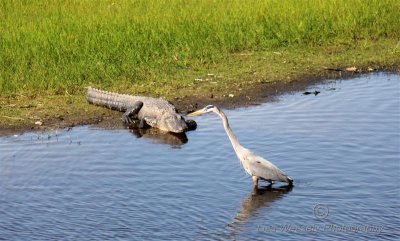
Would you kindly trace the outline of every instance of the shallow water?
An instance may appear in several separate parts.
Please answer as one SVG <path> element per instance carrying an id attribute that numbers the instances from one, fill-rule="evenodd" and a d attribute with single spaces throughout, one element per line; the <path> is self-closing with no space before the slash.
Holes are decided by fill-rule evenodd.
<path id="1" fill-rule="evenodd" d="M 345 238 L 355 240 L 393 240 L 399 237 L 400 221 L 399 212 L 400 200 L 400 76 L 388 74 L 373 74 L 349 80 L 331 81 L 310 87 L 308 91 L 321 90 L 317 96 L 295 93 L 282 96 L 279 101 L 258 106 L 225 111 L 241 143 L 274 163 L 295 179 L 294 189 L 281 188 L 253 190 L 251 178 L 245 175 L 217 116 L 210 114 L 197 117 L 198 129 L 183 136 L 167 136 L 151 131 L 133 134 L 127 130 L 109 130 L 85 126 L 56 132 L 32 133 L 0 138 L 0 240 L 112 240 L 250 240 L 308 240 Z"/>

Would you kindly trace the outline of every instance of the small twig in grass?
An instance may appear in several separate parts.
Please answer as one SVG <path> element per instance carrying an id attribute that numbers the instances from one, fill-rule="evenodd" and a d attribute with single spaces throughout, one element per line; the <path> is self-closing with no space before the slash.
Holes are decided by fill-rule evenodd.
<path id="1" fill-rule="evenodd" d="M 10 119 L 19 120 L 25 120 L 23 118 L 17 117 L 3 116 L 1 117 Z"/>
<path id="2" fill-rule="evenodd" d="M 342 68 L 332 67 L 328 67 L 325 66 L 321 67 L 325 70 L 336 71 L 342 71 L 353 72 L 357 72 L 358 70 L 357 68 L 353 66 L 354 67 L 346 67 Z"/>

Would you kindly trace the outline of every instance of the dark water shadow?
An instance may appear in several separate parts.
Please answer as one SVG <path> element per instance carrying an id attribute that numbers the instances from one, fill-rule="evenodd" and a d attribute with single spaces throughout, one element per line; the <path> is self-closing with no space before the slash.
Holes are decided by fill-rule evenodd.
<path id="1" fill-rule="evenodd" d="M 125 125 L 120 119 L 107 119 L 93 126 L 97 128 L 116 130 L 117 129 L 123 129 L 128 131 L 132 133 L 135 137 L 153 140 L 153 141 L 149 143 L 156 144 L 162 144 L 169 145 L 173 148 L 179 148 L 183 145 L 187 143 L 188 141 L 187 135 L 184 133 L 173 133 L 162 131 L 156 128 L 147 127 L 145 128 L 139 128 L 139 123 L 137 122 L 132 123 L 130 126 Z"/>
<path id="2" fill-rule="evenodd" d="M 131 128 L 128 130 L 138 138 L 142 138 L 149 139 L 153 140 L 152 144 L 167 144 L 171 146 L 173 148 L 179 148 L 183 145 L 187 143 L 188 141 L 187 135 L 184 133 L 173 133 L 165 132 L 155 128 L 143 128 L 145 129 L 137 128 Z"/>
<path id="3" fill-rule="evenodd" d="M 293 187 L 288 185 L 275 187 L 275 186 L 270 185 L 262 187 L 256 188 L 255 186 L 248 196 L 243 200 L 241 208 L 234 218 L 232 222 L 227 225 L 230 230 L 229 235 L 229 239 L 236 240 L 236 234 L 242 231 L 244 226 L 248 221 L 249 219 L 258 214 L 258 210 L 261 208 L 266 208 L 271 206 L 275 202 L 282 198 L 287 194 L 292 191 Z"/>

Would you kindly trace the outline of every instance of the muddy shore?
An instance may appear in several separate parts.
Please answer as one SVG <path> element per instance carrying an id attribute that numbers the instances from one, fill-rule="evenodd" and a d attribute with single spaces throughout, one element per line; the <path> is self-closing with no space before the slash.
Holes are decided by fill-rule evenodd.
<path id="1" fill-rule="evenodd" d="M 185 114 L 209 104 L 213 104 L 228 109 L 261 104 L 268 101 L 272 101 L 282 94 L 293 92 L 302 91 L 312 84 L 319 83 L 329 79 L 344 79 L 367 73 L 367 71 L 350 72 L 336 71 L 327 71 L 319 74 L 306 74 L 300 78 L 287 82 L 283 81 L 267 82 L 267 81 L 249 85 L 243 88 L 240 93 L 233 96 L 220 96 L 212 94 L 208 96 L 194 96 L 176 97 L 170 100 L 177 108 L 181 114 Z M 44 131 L 68 128 L 80 125 L 95 125 L 106 128 L 125 128 L 121 121 L 121 113 L 116 111 L 109 110 L 106 108 L 94 106 L 87 103 L 87 107 L 89 111 L 85 109 L 85 113 L 66 113 L 53 116 L 48 116 L 40 120 L 40 123 L 32 121 L 31 123 L 19 123 L 11 125 L 4 124 L 0 125 L 0 136 L 19 134 L 28 131 Z M 376 70 L 380 71 L 399 73 L 399 69 L 395 67 Z M 73 108 L 73 103 L 70 107 Z"/>

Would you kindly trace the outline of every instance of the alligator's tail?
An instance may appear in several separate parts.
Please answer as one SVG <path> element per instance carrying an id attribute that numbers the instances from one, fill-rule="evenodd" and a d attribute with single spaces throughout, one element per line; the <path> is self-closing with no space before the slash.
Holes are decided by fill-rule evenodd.
<path id="1" fill-rule="evenodd" d="M 88 87 L 87 95 L 87 99 L 89 103 L 102 106 L 108 107 L 108 108 L 120 111 L 125 111 L 130 103 L 132 102 L 132 96 L 105 91 L 104 91 L 90 87 Z"/>

